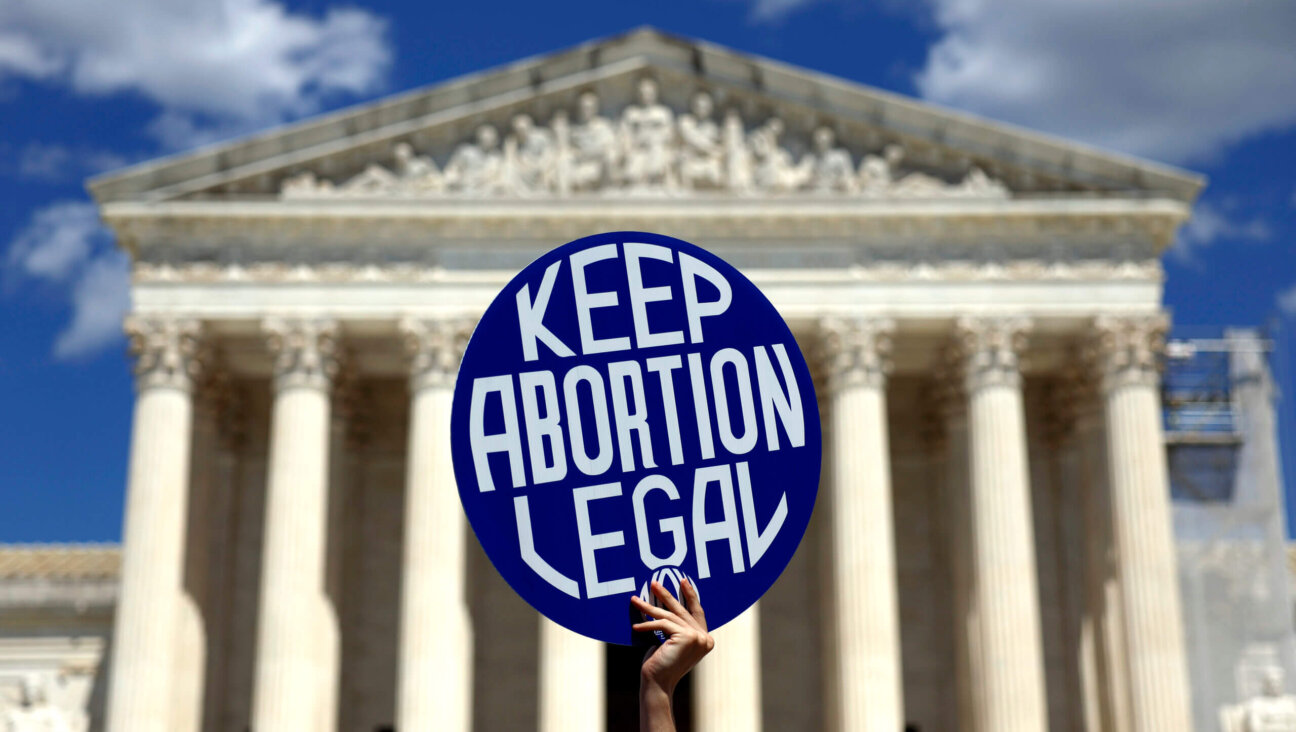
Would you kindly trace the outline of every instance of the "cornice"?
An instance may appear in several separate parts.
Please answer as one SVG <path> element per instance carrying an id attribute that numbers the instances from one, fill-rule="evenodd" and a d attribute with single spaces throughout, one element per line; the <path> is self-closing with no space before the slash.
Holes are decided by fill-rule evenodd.
<path id="1" fill-rule="evenodd" d="M 114 203 L 103 206 L 103 218 L 129 251 L 156 244 L 171 246 L 199 240 L 257 246 L 260 242 L 307 241 L 350 241 L 368 246 L 403 241 L 502 239 L 563 240 L 599 231 L 646 229 L 705 240 L 775 238 L 832 240 L 882 238 L 892 241 L 1049 239 L 1092 238 L 1149 242 L 1159 251 L 1171 243 L 1176 228 L 1190 215 L 1188 205 L 1166 199 L 1047 197 L 1007 200 L 842 201 L 808 194 L 761 198 L 702 196 L 640 200 L 566 200 L 348 201 L 275 201 L 269 200 Z"/>

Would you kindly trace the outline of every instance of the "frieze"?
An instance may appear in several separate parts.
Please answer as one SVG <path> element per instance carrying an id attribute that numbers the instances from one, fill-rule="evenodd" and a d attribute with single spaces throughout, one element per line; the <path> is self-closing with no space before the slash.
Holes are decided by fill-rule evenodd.
<path id="1" fill-rule="evenodd" d="M 1123 242 L 1076 241 L 1064 246 L 1048 246 L 1028 241 L 980 243 L 966 240 L 907 241 L 802 241 L 793 247 L 774 241 L 765 245 L 735 240 L 714 242 L 712 250 L 743 268 L 791 273 L 825 273 L 835 281 L 850 279 L 866 281 L 974 281 L 1161 280 L 1162 271 L 1155 247 L 1146 243 L 1132 247 Z M 183 250 L 159 244 L 136 249 L 133 274 L 137 283 L 212 283 L 223 282 L 338 283 L 433 282 L 492 277 L 491 273 L 518 269 L 534 259 L 539 249 L 525 240 L 503 240 L 485 248 L 466 241 L 435 243 L 413 240 L 358 248 L 345 242 L 319 241 L 308 247 L 291 242 L 274 242 L 254 247 L 193 240 L 186 241 Z"/>
<path id="2" fill-rule="evenodd" d="M 440 163 L 405 140 L 394 144 L 386 164 L 372 163 L 354 175 L 335 179 L 323 169 L 296 172 L 279 183 L 279 194 L 282 199 L 469 198 L 600 196 L 693 196 L 711 193 L 744 196 L 800 194 L 881 199 L 1006 199 L 1012 195 L 1005 184 L 970 164 L 947 179 L 918 170 L 922 155 L 890 142 L 856 159 L 828 125 L 815 127 L 798 140 L 780 115 L 773 115 L 754 125 L 735 108 L 718 115 L 713 97 L 705 90 L 694 93 L 686 111 L 678 112 L 662 102 L 655 79 L 639 79 L 636 98 L 615 117 L 604 115 L 599 96 L 590 90 L 577 97 L 573 118 L 562 108 L 544 125 L 527 112 L 513 115 L 504 134 L 490 124 L 481 124 Z"/>
<path id="3" fill-rule="evenodd" d="M 859 205 L 841 211 L 836 204 L 746 199 L 709 207 L 694 199 L 679 199 L 637 210 L 610 203 L 554 202 L 538 208 L 512 203 L 486 207 L 466 203 L 430 202 L 419 207 L 366 201 L 363 210 L 305 202 L 246 204 L 181 204 L 158 207 L 111 207 L 105 216 L 123 244 L 136 255 L 154 247 L 165 247 L 181 258 L 198 249 L 228 250 L 291 246 L 391 247 L 417 240 L 425 245 L 440 240 L 546 240 L 575 238 L 592 230 L 668 230 L 677 235 L 707 240 L 752 239 L 895 241 L 1023 243 L 1036 249 L 1069 248 L 1092 241 L 1129 247 L 1137 259 L 1139 251 L 1166 247 L 1183 215 L 1182 209 L 1130 202 L 1098 204 L 1098 212 L 1085 212 L 1076 201 L 966 202 L 973 210 L 936 203 L 898 202 L 879 206 Z"/>
<path id="4" fill-rule="evenodd" d="M 871 282 L 931 281 L 936 282 L 1109 280 L 1158 280 L 1164 272 L 1158 259 L 1118 262 L 1098 260 L 1068 262 L 1035 260 L 1005 262 L 939 261 L 874 261 L 850 265 L 842 269 L 842 279 Z M 174 264 L 139 262 L 133 267 L 133 281 L 137 284 L 171 283 L 184 284 L 221 283 L 429 283 L 445 281 L 452 277 L 445 268 L 417 263 L 372 264 L 330 263 L 312 266 L 269 261 L 246 264 L 180 263 Z"/>

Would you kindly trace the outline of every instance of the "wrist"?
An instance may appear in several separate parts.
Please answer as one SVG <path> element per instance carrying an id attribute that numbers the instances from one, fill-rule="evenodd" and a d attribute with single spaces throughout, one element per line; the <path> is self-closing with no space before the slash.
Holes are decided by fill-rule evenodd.
<path id="1" fill-rule="evenodd" d="M 640 732 L 674 732 L 675 728 L 672 707 L 673 685 L 666 686 L 646 674 L 641 676 L 639 704 Z"/>
<path id="2" fill-rule="evenodd" d="M 647 673 L 641 673 L 640 694 L 641 698 L 662 696 L 669 702 L 673 697 L 677 682 L 661 679 Z"/>

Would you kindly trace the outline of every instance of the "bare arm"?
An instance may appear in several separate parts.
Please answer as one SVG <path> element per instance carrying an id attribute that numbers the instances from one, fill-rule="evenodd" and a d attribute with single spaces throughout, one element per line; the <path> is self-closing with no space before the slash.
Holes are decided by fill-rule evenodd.
<path id="1" fill-rule="evenodd" d="M 690 581 L 685 580 L 681 585 L 684 604 L 678 600 L 659 583 L 653 582 L 650 589 L 665 607 L 655 607 L 634 596 L 630 601 L 649 619 L 632 627 L 637 631 L 661 631 L 669 637 L 664 644 L 648 652 L 641 667 L 640 704 L 640 732 L 675 732 L 672 708 L 672 697 L 678 683 L 714 646 L 714 640 L 708 632 L 705 617 L 696 590 Z"/>

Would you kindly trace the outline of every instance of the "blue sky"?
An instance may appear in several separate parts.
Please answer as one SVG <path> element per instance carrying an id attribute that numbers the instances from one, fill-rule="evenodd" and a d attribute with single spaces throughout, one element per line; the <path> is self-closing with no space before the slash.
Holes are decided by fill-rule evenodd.
<path id="1" fill-rule="evenodd" d="M 834 0 L 699 0 L 651 3 L 436 3 L 389 0 L 361 5 L 270 0 L 8 0 L 0 4 L 0 346 L 0 541 L 116 541 L 120 532 L 133 394 L 119 319 L 128 302 L 125 259 L 98 223 L 82 183 L 92 174 L 647 24 L 1016 124 L 1189 168 L 1211 177 L 1194 217 L 1166 256 L 1166 303 L 1184 327 L 1244 325 L 1268 327 L 1283 340 L 1276 368 L 1285 394 L 1296 394 L 1293 331 L 1296 315 L 1296 66 L 1296 5 L 1286 0 L 1129 0 L 926 0 L 922 2 Z M 1284 404 L 1287 473 L 1296 473 L 1296 398 Z"/>

